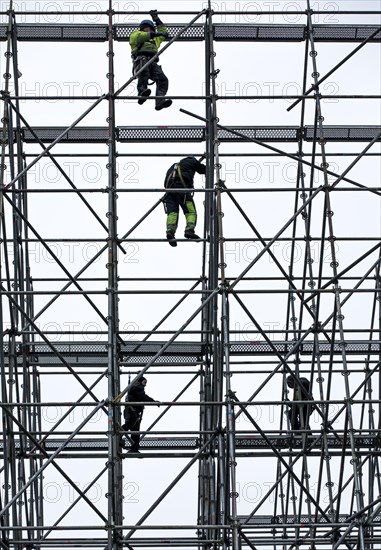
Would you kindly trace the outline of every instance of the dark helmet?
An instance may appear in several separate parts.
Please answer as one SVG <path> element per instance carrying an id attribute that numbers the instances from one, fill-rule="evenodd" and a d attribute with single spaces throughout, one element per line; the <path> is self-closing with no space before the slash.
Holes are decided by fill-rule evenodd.
<path id="1" fill-rule="evenodd" d="M 148 20 L 145 20 L 141 21 L 140 25 L 140 29 L 144 28 L 146 26 L 150 26 L 154 31 L 155 27 L 155 23 L 154 25 L 153 21 L 146 19 Z"/>
<path id="2" fill-rule="evenodd" d="M 286 377 L 286 380 L 287 386 L 293 389 L 295 386 L 295 380 L 294 376 L 290 375 Z"/>

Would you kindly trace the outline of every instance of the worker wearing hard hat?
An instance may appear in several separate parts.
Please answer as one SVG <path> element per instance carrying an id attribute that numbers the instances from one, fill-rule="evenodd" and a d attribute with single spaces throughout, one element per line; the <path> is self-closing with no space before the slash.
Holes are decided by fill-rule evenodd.
<path id="1" fill-rule="evenodd" d="M 144 69 L 144 67 L 153 56 L 158 53 L 159 48 L 161 44 L 168 36 L 168 29 L 159 18 L 157 10 L 151 10 L 150 13 L 153 21 L 148 19 L 141 21 L 138 30 L 132 32 L 129 40 L 132 52 L 133 64 L 133 74 L 135 74 L 143 68 L 138 77 L 137 89 L 139 98 L 137 103 L 143 104 L 148 96 L 151 95 L 151 91 L 148 87 L 149 79 L 156 83 L 156 96 L 157 96 L 155 108 L 157 111 L 169 107 L 173 102 L 169 99 L 164 99 L 168 89 L 168 80 L 161 67 L 158 63 L 158 58 Z"/>

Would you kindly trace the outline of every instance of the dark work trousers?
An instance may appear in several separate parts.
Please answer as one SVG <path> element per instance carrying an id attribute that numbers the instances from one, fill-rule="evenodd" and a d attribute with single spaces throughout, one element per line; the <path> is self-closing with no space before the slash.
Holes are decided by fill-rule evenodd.
<path id="1" fill-rule="evenodd" d="M 178 223 L 178 219 L 179 207 L 181 207 L 186 219 L 186 226 L 185 230 L 193 231 L 197 222 L 197 213 L 194 201 L 191 193 L 182 194 L 178 193 L 167 193 L 164 198 L 163 202 L 165 211 L 167 215 L 167 232 L 170 232 L 175 235 Z"/>
<path id="2" fill-rule="evenodd" d="M 121 428 L 125 431 L 140 431 L 140 425 L 142 417 L 142 413 L 136 411 L 131 409 L 130 407 L 125 407 L 124 414 L 125 422 Z M 129 450 L 132 452 L 136 452 L 139 450 L 140 434 L 131 434 L 130 436 L 132 441 L 132 445 Z"/>
<path id="3" fill-rule="evenodd" d="M 310 407 L 311 406 L 307 405 L 298 404 L 298 402 L 293 402 L 289 409 L 288 414 L 290 421 L 292 431 L 293 430 L 299 430 L 301 429 L 310 430 L 309 417 L 311 412 Z"/>
<path id="4" fill-rule="evenodd" d="M 148 81 L 150 79 L 156 83 L 156 96 L 165 96 L 168 89 L 168 80 L 161 67 L 157 62 L 154 62 L 143 70 L 138 77 L 138 81 L 137 85 L 138 95 L 141 95 L 143 91 L 148 88 Z M 134 74 L 148 62 L 150 58 L 141 54 L 134 60 L 133 67 L 133 72 Z M 156 99 L 156 107 L 164 100 L 159 99 Z"/>

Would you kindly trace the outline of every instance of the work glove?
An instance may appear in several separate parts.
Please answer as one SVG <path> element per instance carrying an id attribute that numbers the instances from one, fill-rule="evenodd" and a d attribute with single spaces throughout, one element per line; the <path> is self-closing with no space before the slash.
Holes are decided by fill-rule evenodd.
<path id="1" fill-rule="evenodd" d="M 156 10 L 150 10 L 149 14 L 154 22 L 155 21 L 158 19 L 158 11 Z"/>
<path id="2" fill-rule="evenodd" d="M 154 22 L 158 25 L 162 25 L 163 24 L 158 15 L 158 11 L 156 10 L 151 10 L 149 13 L 149 14 Z"/>

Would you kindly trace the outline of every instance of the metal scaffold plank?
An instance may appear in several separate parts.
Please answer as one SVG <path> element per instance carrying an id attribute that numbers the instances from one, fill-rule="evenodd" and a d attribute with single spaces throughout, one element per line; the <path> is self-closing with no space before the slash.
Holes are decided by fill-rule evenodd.
<path id="1" fill-rule="evenodd" d="M 195 437 L 166 437 L 143 437 L 140 444 L 142 452 L 162 450 L 178 451 L 200 449 L 200 439 Z M 65 452 L 87 452 L 91 457 L 91 453 L 96 452 L 106 451 L 108 447 L 107 438 L 91 438 L 82 436 L 72 440 L 65 445 Z M 276 449 L 283 450 L 292 449 L 300 451 L 304 446 L 303 436 L 292 434 L 284 435 L 265 434 Z M 235 435 L 235 448 L 242 450 L 265 450 L 269 448 L 268 440 L 258 435 Z M 374 434 L 362 435 L 355 435 L 356 449 L 377 449 L 381 442 L 381 433 L 378 429 Z M 327 437 L 328 448 L 332 450 L 344 448 L 349 450 L 351 443 L 348 435 L 344 437 L 342 433 L 336 433 Z M 44 444 L 44 448 L 50 452 L 54 452 L 62 446 L 65 441 L 64 439 L 50 438 Z M 25 453 L 33 448 L 33 444 L 24 447 Z M 16 439 L 15 448 L 20 450 L 20 442 Z M 308 436 L 308 442 L 312 442 L 317 436 Z M 4 448 L 0 441 L 0 456 Z M 314 450 L 319 452 L 319 446 Z"/>
<path id="2" fill-rule="evenodd" d="M 130 127 L 121 126 L 116 128 L 116 141 L 123 143 L 176 142 L 200 142 L 205 141 L 205 127 L 170 126 Z M 220 142 L 241 142 L 250 141 L 254 139 L 263 142 L 298 142 L 300 138 L 308 142 L 314 141 L 315 132 L 314 127 L 306 125 L 301 129 L 297 127 L 260 127 L 238 126 L 228 127 L 228 129 L 239 133 L 239 136 L 224 129 L 219 129 L 217 135 Z M 362 125 L 350 126 L 332 126 L 326 126 L 325 135 L 326 141 L 339 142 L 369 142 L 381 133 L 381 126 Z M 107 143 L 108 137 L 108 131 L 106 127 L 75 127 L 66 133 L 59 143 Z M 22 128 L 22 138 L 25 143 L 36 143 L 38 139 L 45 143 L 53 142 L 61 134 L 65 131 L 65 127 L 33 127 L 32 131 L 26 128 Z"/>
<path id="3" fill-rule="evenodd" d="M 270 344 L 263 341 L 256 340 L 251 342 L 230 342 L 230 353 L 233 355 L 273 355 L 275 350 L 280 353 L 287 354 L 295 347 L 295 342 L 286 342 L 274 341 Z M 336 354 L 342 354 L 344 348 L 347 354 L 381 354 L 381 341 L 373 341 L 357 340 L 356 341 L 334 342 L 331 343 L 327 342 L 320 343 L 319 348 L 319 353 L 323 355 Z M 314 350 L 314 341 L 301 343 L 294 352 L 303 355 L 311 355 Z"/>
<path id="4" fill-rule="evenodd" d="M 56 352 L 78 367 L 102 366 L 107 364 L 107 348 L 106 343 L 82 342 L 62 343 L 54 343 L 55 351 L 46 344 L 34 344 L 28 347 L 16 345 L 16 351 L 19 361 L 27 355 L 29 363 L 43 366 L 58 366 L 62 363 Z M 295 342 L 289 341 L 274 341 L 270 344 L 264 341 L 256 340 L 252 341 L 237 341 L 228 343 L 231 356 L 269 356 L 295 354 L 299 353 L 303 356 L 310 356 L 314 350 L 314 342 L 304 342 L 295 348 Z M 155 360 L 155 364 L 177 366 L 195 365 L 202 360 L 208 350 L 205 346 L 197 342 L 176 342 L 168 346 L 162 354 Z M 321 343 L 319 351 L 321 355 L 342 355 L 343 348 L 350 355 L 379 355 L 381 351 L 381 342 L 374 340 L 347 340 L 343 342 Z M 135 341 L 120 347 L 120 360 L 126 365 L 143 365 L 159 352 L 166 343 L 157 341 L 147 342 L 141 342 Z M 8 345 L 4 344 L 4 363 L 9 364 Z"/>
<path id="5" fill-rule="evenodd" d="M 78 367 L 90 368 L 91 367 L 106 366 L 108 361 L 106 342 L 54 342 L 54 350 L 44 343 L 37 343 L 27 347 L 20 345 L 16 345 L 17 360 L 21 361 L 27 356 L 31 364 L 47 367 L 57 367 L 63 365 L 59 355 L 65 358 L 69 363 Z M 155 365 L 186 366 L 196 365 L 205 354 L 205 346 L 199 342 L 174 342 L 165 349 L 155 360 Z M 148 342 L 130 341 L 126 344 L 120 346 L 120 360 L 127 366 L 143 366 L 163 348 L 166 342 Z M 4 363 L 9 365 L 8 345 L 4 345 Z"/>
<path id="6" fill-rule="evenodd" d="M 213 25 L 214 39 L 220 41 L 301 42 L 307 39 L 307 27 L 302 24 L 293 25 L 289 24 L 256 24 L 222 23 Z M 72 42 L 103 42 L 107 40 L 108 34 L 108 26 L 100 24 L 55 24 L 21 23 L 17 25 L 19 41 L 49 41 Z M 314 28 L 314 38 L 316 42 L 361 42 L 378 28 L 373 25 L 323 25 L 316 24 Z M 128 41 L 131 33 L 136 29 L 136 25 L 126 24 L 115 24 L 113 28 L 114 41 Z M 183 41 L 204 41 L 204 24 L 194 24 L 178 40 Z M 175 35 L 183 26 L 179 24 L 168 24 L 169 36 Z M 6 25 L 0 25 L 0 40 L 6 40 Z M 371 41 L 378 43 L 381 39 L 381 30 Z"/>
<path id="7" fill-rule="evenodd" d="M 284 518 L 281 516 L 269 517 L 271 516 L 261 516 L 259 515 L 251 517 L 247 516 L 239 516 L 239 521 L 249 527 L 250 526 L 271 525 L 278 526 L 285 523 L 285 524 L 292 525 L 296 523 L 307 524 L 311 524 L 311 517 L 305 514 L 297 515 L 297 518 L 292 517 L 288 517 Z M 346 523 L 350 515 L 340 514 L 336 520 L 340 523 Z M 321 516 L 318 521 L 314 522 L 317 525 L 325 524 L 329 523 L 327 519 Z M 381 515 L 378 515 L 372 520 L 376 523 L 381 523 Z"/>

